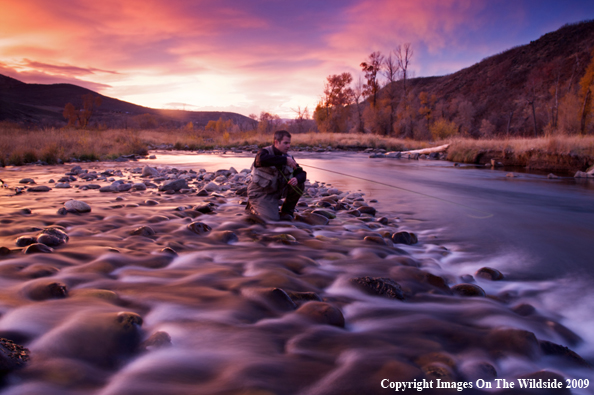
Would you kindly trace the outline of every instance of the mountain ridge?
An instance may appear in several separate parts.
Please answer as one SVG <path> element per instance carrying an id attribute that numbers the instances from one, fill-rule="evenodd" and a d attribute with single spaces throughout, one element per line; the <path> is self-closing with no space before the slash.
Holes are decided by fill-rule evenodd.
<path id="1" fill-rule="evenodd" d="M 169 126 L 181 126 L 191 121 L 195 127 L 204 127 L 209 121 L 226 120 L 232 120 L 236 125 L 253 124 L 254 120 L 240 114 L 229 112 L 172 110 L 155 109 L 138 105 L 100 94 L 89 89 L 72 84 L 29 84 L 13 78 L 0 74 L 0 121 L 4 120 L 33 125 L 63 126 L 66 122 L 62 114 L 67 103 L 71 103 L 77 108 L 83 108 L 83 101 L 82 96 L 88 94 L 101 98 L 101 105 L 95 109 L 93 117 L 95 123 L 112 123 L 108 126 L 123 126 L 114 124 L 128 122 L 127 118 L 148 114 L 154 118 L 155 123 L 165 123 Z"/>

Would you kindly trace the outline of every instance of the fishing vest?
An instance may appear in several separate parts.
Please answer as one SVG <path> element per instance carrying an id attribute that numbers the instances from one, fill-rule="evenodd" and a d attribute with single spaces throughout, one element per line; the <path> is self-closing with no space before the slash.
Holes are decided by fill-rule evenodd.
<path id="1" fill-rule="evenodd" d="M 274 193 L 279 191 L 279 186 L 284 186 L 292 176 L 293 168 L 284 164 L 280 172 L 276 166 L 264 167 L 256 167 L 253 163 L 252 168 L 252 187 L 255 187 L 265 193 Z M 273 146 L 263 147 L 272 155 L 274 155 Z"/>

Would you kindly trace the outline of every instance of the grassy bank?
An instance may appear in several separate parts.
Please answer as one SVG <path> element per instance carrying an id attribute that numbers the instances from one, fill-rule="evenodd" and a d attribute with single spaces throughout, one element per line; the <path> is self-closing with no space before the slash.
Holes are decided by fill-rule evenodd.
<path id="1" fill-rule="evenodd" d="M 180 129 L 168 130 L 128 130 L 120 129 L 100 130 L 54 129 L 31 131 L 0 123 L 0 165 L 19 165 L 36 162 L 40 160 L 51 164 L 70 161 L 71 159 L 84 160 L 105 160 L 114 159 L 123 155 L 138 154 L 142 155 L 147 153 L 148 149 L 156 147 L 165 147 L 180 150 L 206 150 L 247 146 L 264 146 L 272 143 L 272 134 L 260 134 L 255 131 L 241 132 L 232 134 L 224 133 L 217 135 L 210 132 Z M 314 133 L 293 135 L 293 143 L 294 147 L 318 146 L 344 149 L 353 148 L 382 148 L 393 151 L 428 146 L 426 143 L 368 135 Z"/>
<path id="2" fill-rule="evenodd" d="M 150 148 L 165 147 L 180 150 L 206 150 L 250 146 L 265 146 L 272 142 L 272 134 L 260 134 L 255 131 L 217 134 L 200 130 L 177 129 L 171 130 L 130 130 L 118 129 L 102 130 L 52 129 L 31 131 L 0 123 L 0 165 L 19 165 L 41 161 L 51 164 L 75 160 L 108 160 L 131 154 L 146 154 Z M 422 148 L 449 143 L 448 160 L 466 163 L 489 163 L 492 158 L 506 165 L 520 166 L 538 169 L 574 171 L 583 170 L 594 163 L 594 136 L 560 136 L 531 139 L 476 140 L 470 139 L 455 139 L 451 141 L 427 142 L 408 140 L 365 134 L 306 133 L 294 135 L 292 141 L 294 147 L 331 147 L 335 149 L 351 149 L 382 148 L 388 151 L 397 151 Z"/>
<path id="3" fill-rule="evenodd" d="M 505 165 L 525 167 L 537 170 L 552 170 L 574 172 L 578 170 L 584 170 L 594 164 L 594 136 L 551 136 L 551 137 L 486 140 L 458 139 L 453 140 L 448 150 L 448 160 L 465 163 L 489 164 L 492 158 Z"/>

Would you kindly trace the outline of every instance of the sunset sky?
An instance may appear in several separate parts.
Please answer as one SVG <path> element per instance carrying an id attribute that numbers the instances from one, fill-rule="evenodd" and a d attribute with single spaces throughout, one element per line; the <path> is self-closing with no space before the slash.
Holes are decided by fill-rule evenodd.
<path id="1" fill-rule="evenodd" d="M 415 76 L 445 75 L 471 65 L 486 57 L 518 45 L 525 44 L 565 24 L 594 18 L 594 0 L 414 0 L 334 0 L 330 1 L 232 0 L 205 1 L 197 0 L 0 0 L 0 73 L 30 83 L 73 83 L 119 99 L 154 108 L 231 111 L 247 115 L 266 111 L 288 118 L 295 117 L 292 109 L 307 107 L 312 111 L 322 94 L 324 81 L 328 75 L 349 71 L 356 79 L 361 73 L 359 65 L 373 50 L 388 54 L 398 44 L 411 42 L 414 52 L 411 67 Z"/>

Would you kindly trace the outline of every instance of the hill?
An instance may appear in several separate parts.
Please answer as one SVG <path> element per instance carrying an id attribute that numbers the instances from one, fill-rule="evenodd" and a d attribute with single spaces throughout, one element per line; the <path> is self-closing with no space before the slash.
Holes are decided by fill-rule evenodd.
<path id="1" fill-rule="evenodd" d="M 175 110 L 164 110 L 148 108 L 99 94 L 91 90 L 73 84 L 28 84 L 0 74 L 0 121 L 6 120 L 24 124 L 30 124 L 52 126 L 61 126 L 66 123 L 63 113 L 66 103 L 71 103 L 77 108 L 83 108 L 83 96 L 90 94 L 101 99 L 101 105 L 95 109 L 91 122 L 109 127 L 122 127 L 131 126 L 135 123 L 144 123 L 144 126 L 159 126 L 164 124 L 168 126 L 179 126 L 192 122 L 194 126 L 203 127 L 211 120 L 215 121 L 221 118 L 225 120 L 231 120 L 238 125 L 253 125 L 254 120 L 239 114 L 228 112 L 202 112 Z"/>
<path id="2" fill-rule="evenodd" d="M 594 20 L 567 25 L 536 40 L 489 57 L 474 65 L 449 75 L 434 77 L 423 77 L 410 79 L 404 84 L 402 80 L 384 86 L 378 94 L 379 104 L 373 112 L 368 99 L 363 103 L 364 111 L 363 121 L 366 130 L 377 133 L 431 140 L 431 132 L 439 119 L 448 121 L 450 126 L 455 126 L 457 134 L 470 137 L 513 136 L 532 136 L 539 135 L 558 130 L 571 134 L 579 133 L 578 114 L 584 99 L 579 97 L 579 82 L 591 60 L 594 47 Z M 392 129 L 390 125 L 389 107 L 394 108 Z M 354 129 L 358 121 L 353 120 L 349 126 Z M 589 133 L 594 132 L 590 125 Z"/>

